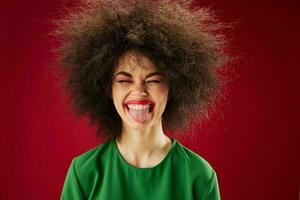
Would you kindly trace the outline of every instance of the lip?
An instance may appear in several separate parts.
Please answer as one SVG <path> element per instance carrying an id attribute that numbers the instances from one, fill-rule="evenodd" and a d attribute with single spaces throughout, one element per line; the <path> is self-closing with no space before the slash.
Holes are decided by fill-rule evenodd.
<path id="1" fill-rule="evenodd" d="M 150 112 L 153 112 L 155 104 L 155 103 L 149 100 L 128 100 L 128 101 L 124 103 L 124 107 L 127 109 L 129 109 L 128 106 L 128 104 L 134 104 L 145 105 L 149 105 L 150 103 Z"/>
<path id="2" fill-rule="evenodd" d="M 130 100 L 126 102 L 125 101 L 124 105 L 133 104 L 147 105 L 150 104 L 151 106 L 154 105 L 154 102 L 153 102 L 149 100 Z"/>

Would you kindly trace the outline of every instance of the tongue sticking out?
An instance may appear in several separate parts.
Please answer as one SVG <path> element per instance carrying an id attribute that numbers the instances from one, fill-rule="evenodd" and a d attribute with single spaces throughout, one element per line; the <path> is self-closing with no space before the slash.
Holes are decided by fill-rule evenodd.
<path id="1" fill-rule="evenodd" d="M 149 113 L 150 115 L 149 110 L 151 108 L 145 109 L 139 109 L 141 110 L 135 109 L 130 109 L 129 107 L 129 113 L 132 118 L 137 121 L 142 122 L 146 120 L 148 116 Z"/>

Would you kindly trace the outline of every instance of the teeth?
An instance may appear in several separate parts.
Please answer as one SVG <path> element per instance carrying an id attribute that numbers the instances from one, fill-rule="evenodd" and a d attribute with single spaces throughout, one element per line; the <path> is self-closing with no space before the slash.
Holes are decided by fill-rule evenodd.
<path id="1" fill-rule="evenodd" d="M 128 107 L 131 109 L 138 109 L 136 110 L 145 109 L 149 109 L 150 107 L 149 103 L 148 105 L 138 105 L 134 104 L 136 105 L 130 104 L 132 105 L 128 104 Z"/>

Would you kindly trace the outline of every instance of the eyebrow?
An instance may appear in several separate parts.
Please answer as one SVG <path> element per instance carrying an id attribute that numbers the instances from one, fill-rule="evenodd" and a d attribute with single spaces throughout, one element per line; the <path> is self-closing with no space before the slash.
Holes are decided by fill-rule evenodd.
<path id="1" fill-rule="evenodd" d="M 130 73 L 123 71 L 121 71 L 117 73 L 113 76 L 116 77 L 118 75 L 122 75 L 132 78 L 132 75 Z M 157 71 L 158 72 L 154 72 L 147 74 L 145 78 L 146 78 L 157 75 L 162 75 L 162 73 Z"/>

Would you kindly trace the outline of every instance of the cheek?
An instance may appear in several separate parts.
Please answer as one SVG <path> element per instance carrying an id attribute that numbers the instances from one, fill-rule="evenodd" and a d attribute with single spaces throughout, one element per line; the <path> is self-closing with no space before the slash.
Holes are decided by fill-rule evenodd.
<path id="1" fill-rule="evenodd" d="M 112 94 L 115 96 L 119 94 L 119 93 L 123 91 L 121 89 L 117 84 L 113 84 L 112 87 Z"/>
<path id="2" fill-rule="evenodd" d="M 155 92 L 156 94 L 162 97 L 167 96 L 169 92 L 169 88 L 166 86 L 158 88 L 155 90 Z"/>
<path id="3" fill-rule="evenodd" d="M 123 102 L 126 95 L 126 90 L 123 88 L 117 86 L 113 86 L 112 89 L 112 95 L 113 101 L 116 103 L 114 104 L 119 104 L 121 101 L 121 103 Z M 118 106 L 120 105 L 116 105 Z"/>

